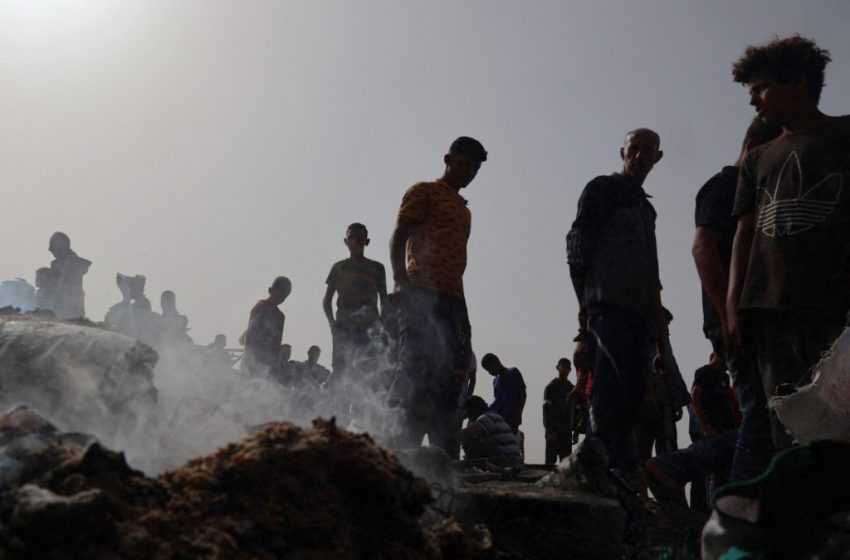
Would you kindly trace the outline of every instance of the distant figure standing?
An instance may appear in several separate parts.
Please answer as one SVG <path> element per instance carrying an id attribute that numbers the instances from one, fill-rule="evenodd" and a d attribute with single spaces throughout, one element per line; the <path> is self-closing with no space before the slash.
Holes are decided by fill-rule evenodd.
<path id="1" fill-rule="evenodd" d="M 162 310 L 161 319 L 162 335 L 165 339 L 173 341 L 191 342 L 191 339 L 187 333 L 188 329 L 188 318 L 177 311 L 176 304 L 176 296 L 174 292 L 169 290 L 162 292 L 160 301 Z"/>
<path id="2" fill-rule="evenodd" d="M 269 374 L 271 370 L 277 367 L 279 351 L 282 339 L 285 317 L 279 307 L 291 293 L 291 283 L 289 279 L 283 276 L 278 276 L 268 290 L 269 295 L 268 299 L 260 300 L 251 310 L 248 327 L 244 335 L 245 350 L 241 366 L 242 371 L 251 374 Z"/>
<path id="3" fill-rule="evenodd" d="M 49 250 L 55 258 L 51 263 L 50 268 L 55 284 L 55 291 L 51 309 L 59 318 L 80 318 L 85 317 L 83 282 L 83 277 L 88 271 L 92 263 L 88 260 L 79 257 L 71 248 L 70 238 L 62 232 L 56 232 L 51 237 L 49 243 Z"/>
<path id="4" fill-rule="evenodd" d="M 516 368 L 506 368 L 495 354 L 489 353 L 482 358 L 481 366 L 493 376 L 494 400 L 489 409 L 498 412 L 505 420 L 516 435 L 522 422 L 522 415 L 526 400 L 526 386 L 520 371 Z"/>
<path id="5" fill-rule="evenodd" d="M 573 430 L 576 404 L 574 399 L 571 395 L 575 385 L 568 380 L 571 369 L 571 361 L 566 358 L 561 358 L 556 365 L 557 377 L 548 383 L 544 390 L 543 415 L 543 420 L 545 431 L 545 463 L 550 466 L 571 455 L 573 442 Z"/>
<path id="6" fill-rule="evenodd" d="M 380 326 L 379 299 L 383 310 L 386 306 L 387 294 L 385 269 L 381 263 L 366 258 L 364 254 L 365 247 L 369 245 L 368 231 L 364 224 L 354 223 L 348 226 L 344 242 L 349 251 L 350 257 L 333 264 L 327 279 L 327 287 L 323 302 L 323 309 L 329 323 L 333 339 L 332 367 L 333 371 L 332 383 L 338 383 L 356 365 L 358 354 L 369 347 L 371 340 L 370 332 Z M 334 317 L 332 303 L 334 294 L 337 294 L 337 311 Z"/>

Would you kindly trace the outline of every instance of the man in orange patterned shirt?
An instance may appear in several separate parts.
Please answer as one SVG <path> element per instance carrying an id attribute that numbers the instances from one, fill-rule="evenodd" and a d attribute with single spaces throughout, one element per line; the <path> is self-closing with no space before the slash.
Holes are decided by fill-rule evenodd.
<path id="1" fill-rule="evenodd" d="M 471 214 L 459 192 L 473 181 L 487 154 L 480 142 L 470 137 L 461 137 L 454 141 L 444 158 L 445 172 L 438 181 L 417 183 L 404 194 L 390 248 L 396 299 L 401 307 L 399 369 L 391 394 L 405 412 L 405 432 L 402 437 L 401 446 L 420 445 L 424 434 L 428 434 L 430 443 L 443 449 L 456 459 L 459 449 L 454 423 L 460 392 L 471 356 L 470 327 L 464 295 L 462 278 L 466 265 L 466 248 L 470 232 Z"/>

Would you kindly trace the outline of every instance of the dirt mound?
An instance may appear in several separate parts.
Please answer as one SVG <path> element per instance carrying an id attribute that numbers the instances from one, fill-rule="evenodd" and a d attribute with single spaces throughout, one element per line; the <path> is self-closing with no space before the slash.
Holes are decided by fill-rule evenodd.
<path id="1" fill-rule="evenodd" d="M 368 436 L 352 434 L 319 419 L 311 430 L 284 423 L 270 425 L 248 438 L 152 480 L 129 468 L 122 454 L 111 452 L 94 443 L 37 477 L 6 488 L 0 502 L 0 558 L 13 557 L 117 559 L 121 558 L 336 559 L 439 559 L 463 550 L 466 557 L 487 558 L 489 535 L 465 534 L 463 527 L 453 522 L 424 531 L 418 520 L 431 499 L 426 482 L 403 468 L 393 455 L 376 445 Z"/>

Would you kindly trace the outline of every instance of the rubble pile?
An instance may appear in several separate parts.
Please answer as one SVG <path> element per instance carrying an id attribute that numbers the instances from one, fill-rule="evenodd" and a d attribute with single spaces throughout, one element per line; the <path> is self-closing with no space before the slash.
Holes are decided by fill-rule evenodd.
<path id="1" fill-rule="evenodd" d="M 32 411 L 17 410 L 13 421 L 0 419 L 0 441 L 8 444 L 0 452 L 0 466 L 11 459 L 9 444 L 38 438 L 39 468 L 31 468 L 4 486 L 0 497 L 0 558 L 13 557 L 118 559 L 123 558 L 220 558 L 387 559 L 496 558 L 487 529 L 480 527 L 467 528 L 450 519 L 424 530 L 419 520 L 431 499 L 426 481 L 411 474 L 392 455 L 375 444 L 368 435 L 357 435 L 337 428 L 333 422 L 317 420 L 311 430 L 285 423 L 271 424 L 254 435 L 151 480 L 128 466 L 122 454 L 108 451 L 91 439 L 70 439 Z M 26 464 L 35 458 L 18 455 L 18 460 Z"/>
<path id="2" fill-rule="evenodd" d="M 138 412 L 156 401 L 157 393 L 153 383 L 153 370 L 158 358 L 157 353 L 147 346 L 129 337 L 88 324 L 84 321 L 72 322 L 31 315 L 0 315 L 0 377 L 3 381 L 0 391 L 0 411 L 22 404 L 44 411 L 58 426 L 67 425 L 102 438 L 111 438 L 118 432 L 131 432 L 139 420 Z"/>

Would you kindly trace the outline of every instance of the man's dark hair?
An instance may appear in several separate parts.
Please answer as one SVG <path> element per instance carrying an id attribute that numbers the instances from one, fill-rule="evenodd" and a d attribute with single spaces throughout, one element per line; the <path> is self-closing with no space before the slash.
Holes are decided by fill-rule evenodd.
<path id="1" fill-rule="evenodd" d="M 487 410 L 488 406 L 484 399 L 478 396 L 471 396 L 464 401 L 465 417 L 470 419 L 475 420 Z"/>
<path id="2" fill-rule="evenodd" d="M 824 84 L 824 70 L 827 63 L 831 61 L 830 53 L 826 50 L 819 48 L 813 40 L 796 35 L 781 39 L 777 36 L 770 42 L 762 46 L 751 45 L 747 47 L 743 56 L 733 64 L 733 77 L 735 82 L 746 84 L 755 77 L 765 78 L 782 83 L 788 83 L 800 74 L 805 76 L 809 94 L 817 104 Z"/>
<path id="3" fill-rule="evenodd" d="M 499 358 L 495 354 L 487 353 L 482 358 L 481 362 L 481 366 L 485 369 L 489 369 L 490 366 L 495 365 L 500 362 Z"/>
<path id="4" fill-rule="evenodd" d="M 463 136 L 456 139 L 450 146 L 449 153 L 453 155 L 465 154 L 471 156 L 479 162 L 487 162 L 487 152 L 479 141 L 470 137 Z"/>
<path id="5" fill-rule="evenodd" d="M 287 277 L 283 276 L 278 276 L 272 283 L 271 288 L 276 289 L 290 293 L 292 288 L 291 281 Z"/>
<path id="6" fill-rule="evenodd" d="M 563 365 L 567 367 L 567 368 L 571 368 L 572 367 L 572 363 L 569 359 L 564 357 L 564 358 L 559 359 L 558 364 L 559 366 Z"/>
<path id="7" fill-rule="evenodd" d="M 321 352 L 321 351 L 320 347 L 316 345 L 309 346 L 308 353 L 313 353 L 311 352 L 316 351 Z"/>
<path id="8" fill-rule="evenodd" d="M 776 124 L 765 123 L 762 119 L 757 116 L 753 119 L 746 132 L 742 148 L 742 150 L 745 150 L 750 141 L 754 141 L 757 146 L 771 141 L 779 136 L 782 132 L 782 127 Z"/>
<path id="9" fill-rule="evenodd" d="M 368 230 L 366 226 L 364 224 L 355 222 L 349 225 L 346 230 L 346 233 L 352 230 L 359 230 L 363 231 L 366 236 L 368 237 Z"/>

